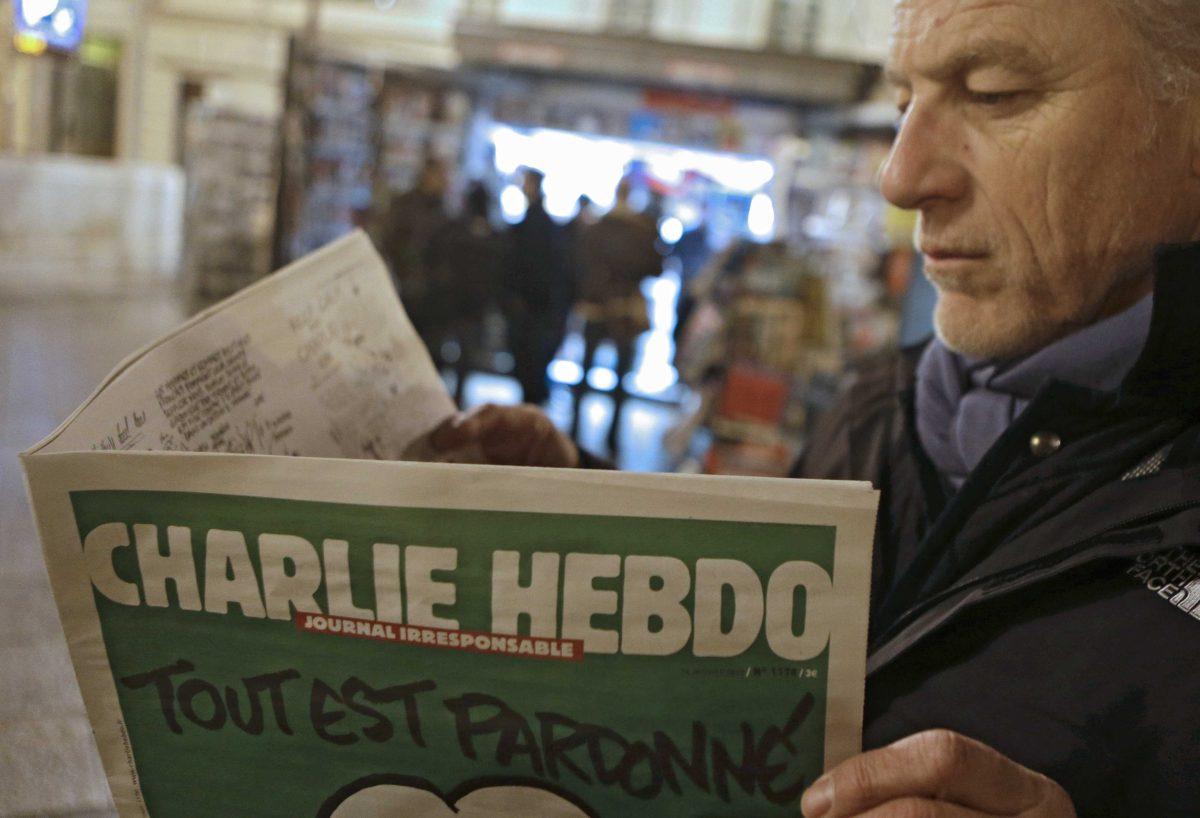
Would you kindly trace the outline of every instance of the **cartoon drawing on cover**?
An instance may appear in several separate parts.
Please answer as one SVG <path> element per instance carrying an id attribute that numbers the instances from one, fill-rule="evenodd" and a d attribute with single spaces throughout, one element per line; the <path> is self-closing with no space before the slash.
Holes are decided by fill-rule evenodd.
<path id="1" fill-rule="evenodd" d="M 533 814 L 542 818 L 599 818 L 594 811 L 573 794 L 550 787 L 543 781 L 515 778 L 479 778 L 464 783 L 444 794 L 430 782 L 420 778 L 395 774 L 380 774 L 361 778 L 338 790 L 323 805 L 316 818 L 527 818 Z"/>

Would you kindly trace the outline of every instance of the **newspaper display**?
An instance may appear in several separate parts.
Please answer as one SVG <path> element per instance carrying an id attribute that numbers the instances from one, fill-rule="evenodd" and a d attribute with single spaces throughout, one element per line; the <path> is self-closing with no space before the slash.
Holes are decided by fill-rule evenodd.
<path id="1" fill-rule="evenodd" d="M 216 307 L 124 362 L 59 430 L 22 456 L 54 594 L 115 803 L 121 816 L 608 816 L 797 815 L 799 794 L 826 768 L 858 751 L 861 731 L 870 555 L 877 495 L 867 484 L 402 462 L 430 458 L 423 436 L 455 409 L 367 240 L 359 234 L 336 243 Z"/>

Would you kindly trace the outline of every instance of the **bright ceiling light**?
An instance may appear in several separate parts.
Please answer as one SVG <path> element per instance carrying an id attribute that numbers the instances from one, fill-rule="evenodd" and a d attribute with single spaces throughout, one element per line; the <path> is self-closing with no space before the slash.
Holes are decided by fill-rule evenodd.
<path id="1" fill-rule="evenodd" d="M 587 374 L 587 383 L 593 389 L 599 391 L 611 391 L 617 386 L 618 382 L 617 373 L 606 367 L 593 367 Z"/>
<path id="2" fill-rule="evenodd" d="M 576 362 L 557 358 L 549 367 L 548 372 L 550 378 L 556 382 L 573 386 L 579 384 L 583 379 L 583 368 Z"/>
<path id="3" fill-rule="evenodd" d="M 659 234 L 661 239 L 666 243 L 672 245 L 676 244 L 682 237 L 684 233 L 684 227 L 683 222 L 678 218 L 673 216 L 663 220 L 659 228 Z"/>
<path id="4" fill-rule="evenodd" d="M 515 224 L 523 218 L 529 205 L 523 192 L 515 185 L 510 184 L 504 188 L 500 196 L 500 205 L 503 218 L 510 224 Z"/>
<path id="5" fill-rule="evenodd" d="M 774 237 L 775 227 L 775 213 L 773 203 L 769 196 L 764 193 L 759 193 L 752 198 L 747 219 L 747 227 L 756 238 L 763 240 L 768 240 Z"/>
<path id="6" fill-rule="evenodd" d="M 55 32 L 60 36 L 65 37 L 72 29 L 75 23 L 75 14 L 71 9 L 65 8 L 61 8 L 54 13 L 51 19 L 51 24 Z"/>
<path id="7" fill-rule="evenodd" d="M 59 0 L 26 0 L 22 5 L 22 15 L 26 25 L 31 27 L 36 25 L 46 18 L 52 15 L 59 6 Z"/>

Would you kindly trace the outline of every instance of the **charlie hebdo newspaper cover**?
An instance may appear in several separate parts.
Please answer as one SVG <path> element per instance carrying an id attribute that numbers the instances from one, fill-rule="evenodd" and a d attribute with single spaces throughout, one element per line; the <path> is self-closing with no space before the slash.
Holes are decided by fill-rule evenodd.
<path id="1" fill-rule="evenodd" d="M 23 457 L 53 590 L 117 810 L 123 816 L 612 816 L 795 815 L 800 792 L 828 766 L 859 750 L 870 551 L 877 495 L 865 484 L 529 469 L 407 461 L 429 453 L 421 437 L 454 409 L 366 237 L 356 235 L 330 246 L 202 315 L 124 362 L 66 423 Z"/>

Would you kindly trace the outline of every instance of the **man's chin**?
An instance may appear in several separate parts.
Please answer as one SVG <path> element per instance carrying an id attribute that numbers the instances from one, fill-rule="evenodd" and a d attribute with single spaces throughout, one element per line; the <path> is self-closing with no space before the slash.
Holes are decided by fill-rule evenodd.
<path id="1" fill-rule="evenodd" d="M 1030 354 L 1053 340 L 1053 332 L 1036 320 L 1036 316 L 1030 308 L 1004 304 L 951 292 L 944 292 L 940 295 L 934 315 L 934 325 L 938 338 L 948 348 L 967 357 L 982 360 L 1009 360 Z"/>

